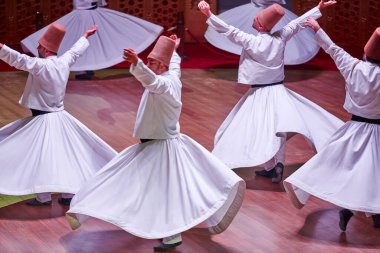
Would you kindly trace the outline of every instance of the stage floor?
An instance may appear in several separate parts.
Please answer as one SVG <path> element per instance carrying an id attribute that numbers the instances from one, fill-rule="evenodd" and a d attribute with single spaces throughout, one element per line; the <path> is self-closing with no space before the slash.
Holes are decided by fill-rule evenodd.
<path id="1" fill-rule="evenodd" d="M 350 223 L 346 233 L 340 233 L 338 226 L 338 207 L 313 197 L 301 211 L 293 208 L 285 193 L 282 184 L 273 186 L 269 180 L 253 177 L 250 170 L 239 171 L 247 178 L 247 189 L 242 207 L 232 224 L 225 232 L 219 235 L 208 237 L 187 233 L 183 233 L 183 243 L 176 252 L 201 253 L 318 252 L 342 252 L 346 253 L 379 252 L 380 246 L 380 230 L 372 228 L 372 219 L 359 215 L 354 217 Z M 71 231 L 64 217 L 67 208 L 59 205 L 55 196 L 52 207 L 30 207 L 21 202 L 0 208 L 0 252 L 61 253 L 140 253 L 151 252 L 157 241 L 138 238 L 108 223 L 91 218 L 76 231 Z M 118 151 L 138 142 L 132 135 L 135 117 L 143 89 L 139 83 L 123 69 L 98 71 L 93 81 L 78 81 L 71 79 L 68 86 L 65 101 L 66 110 L 96 133 Z M 232 108 L 248 89 L 248 87 L 234 84 L 237 77 L 237 69 L 185 69 L 182 73 L 183 89 L 182 100 L 181 131 L 191 137 L 211 151 L 213 144 L 213 139 L 217 129 Z M 344 81 L 337 71 L 287 70 L 286 75 L 286 86 L 316 103 L 346 122 L 349 118 L 349 114 L 343 110 L 344 92 Z M 0 127 L 16 119 L 31 115 L 28 110 L 17 104 L 23 90 L 27 75 L 22 72 L 0 72 Z M 287 143 L 285 177 L 291 173 L 310 158 L 313 154 L 312 150 L 301 136 L 296 136 Z"/>

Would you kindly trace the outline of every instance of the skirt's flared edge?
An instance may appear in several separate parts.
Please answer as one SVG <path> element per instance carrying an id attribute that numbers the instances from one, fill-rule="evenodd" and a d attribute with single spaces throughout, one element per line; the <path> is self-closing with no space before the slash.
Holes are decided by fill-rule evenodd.
<path id="1" fill-rule="evenodd" d="M 66 213 L 66 218 L 72 229 L 74 230 L 80 227 L 81 224 L 76 214 L 88 216 L 102 220 L 112 224 L 118 227 L 135 236 L 147 239 L 159 239 L 171 236 L 188 230 L 193 231 L 197 233 L 204 234 L 217 234 L 223 232 L 230 224 L 240 208 L 243 200 L 245 187 L 245 182 L 241 180 L 232 185 L 239 184 L 236 196 L 229 209 L 224 216 L 221 222 L 220 222 L 215 226 L 207 228 L 192 228 L 211 217 L 216 211 L 220 209 L 227 200 L 227 197 L 221 199 L 212 207 L 206 213 L 194 220 L 192 222 L 174 230 L 165 232 L 164 233 L 150 234 L 140 233 L 121 225 L 114 219 L 108 217 L 99 213 L 82 209 L 77 209 Z"/>
<path id="2" fill-rule="evenodd" d="M 294 186 L 307 193 L 315 197 L 323 200 L 333 204 L 337 206 L 351 210 L 356 211 L 367 213 L 369 213 L 380 214 L 380 207 L 370 208 L 363 206 L 353 206 L 347 203 L 341 201 L 335 198 L 332 198 L 323 194 L 319 193 L 315 191 L 311 188 L 301 182 L 295 180 L 291 180 L 291 182 L 287 181 L 284 181 L 284 185 L 290 199 L 292 203 L 295 207 L 299 209 L 303 207 L 304 205 L 299 199 L 296 194 L 294 190 Z"/>
<path id="3" fill-rule="evenodd" d="M 76 189 L 66 187 L 50 185 L 48 186 L 40 186 L 20 191 L 14 191 L 7 189 L 1 189 L 0 187 L 0 194 L 12 196 L 19 196 L 33 194 L 51 192 L 67 193 L 74 194 L 78 192 L 80 188 L 74 188 Z"/>
<path id="4" fill-rule="evenodd" d="M 216 225 L 212 227 L 204 228 L 192 228 L 188 231 L 193 232 L 199 234 L 205 235 L 209 235 L 218 234 L 224 232 L 229 226 L 232 222 L 234 218 L 237 214 L 242 204 L 244 197 L 245 188 L 246 188 L 244 181 L 241 181 L 237 183 L 239 183 L 237 192 L 233 201 L 230 206 L 228 210 L 221 221 Z"/>

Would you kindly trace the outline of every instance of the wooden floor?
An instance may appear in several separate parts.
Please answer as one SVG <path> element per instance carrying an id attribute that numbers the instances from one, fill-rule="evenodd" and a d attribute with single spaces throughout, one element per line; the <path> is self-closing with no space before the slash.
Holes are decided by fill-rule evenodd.
<path id="1" fill-rule="evenodd" d="M 380 230 L 372 228 L 372 220 L 360 215 L 352 219 L 346 233 L 340 233 L 338 226 L 338 207 L 314 198 L 301 210 L 293 209 L 281 185 L 272 185 L 268 180 L 252 177 L 251 171 L 244 169 L 244 175 L 247 179 L 247 189 L 242 208 L 228 230 L 218 236 L 206 237 L 188 233 L 183 234 L 184 243 L 174 252 L 205 253 L 314 252 L 380 252 Z M 61 253 L 140 253 L 151 252 L 157 241 L 138 238 L 105 222 L 90 218 L 78 231 L 71 231 L 64 217 L 67 208 L 58 204 L 55 197 L 52 207 L 30 207 L 21 202 L 0 209 L 0 252 Z M 91 81 L 70 81 L 65 101 L 66 110 L 85 124 L 118 151 L 138 142 L 131 135 L 140 98 L 143 90 L 135 80 L 124 71 L 114 70 L 95 73 L 99 79 Z M 181 131 L 211 150 L 213 146 L 213 138 L 220 124 L 248 87 L 235 85 L 237 73 L 234 69 L 214 70 L 185 69 L 182 74 L 183 85 L 183 110 L 181 118 Z M 347 120 L 349 116 L 342 108 L 344 97 L 344 87 L 342 79 L 337 72 L 305 71 L 287 71 L 287 87 L 312 100 L 343 120 Z M 25 85 L 26 75 L 20 72 L 4 73 L 0 74 L 0 127 L 23 116 L 30 115 L 29 111 L 16 104 Z M 296 136 L 288 142 L 285 175 L 288 175 L 311 157 L 313 153 L 301 136 Z"/>

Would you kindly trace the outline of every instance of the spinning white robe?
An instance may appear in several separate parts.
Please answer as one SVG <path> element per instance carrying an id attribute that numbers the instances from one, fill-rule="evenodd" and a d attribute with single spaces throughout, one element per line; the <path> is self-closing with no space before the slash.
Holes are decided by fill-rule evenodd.
<path id="1" fill-rule="evenodd" d="M 231 168 L 248 167 L 264 164 L 274 157 L 284 143 L 281 136 L 285 133 L 301 133 L 318 152 L 335 131 L 344 123 L 314 103 L 286 88 L 283 84 L 271 86 L 252 88 L 243 96 L 227 117 L 218 130 L 215 137 L 213 153 Z M 244 48 L 240 60 L 238 79 L 239 83 L 251 85 L 261 85 L 279 82 L 284 80 L 284 52 L 287 41 L 300 30 L 308 17 L 317 18 L 321 16 L 318 8 L 316 7 L 288 24 L 279 31 L 272 34 L 266 33 L 260 33 L 256 35 L 248 34 L 232 26 L 228 25 L 213 14 L 207 21 L 208 25 L 225 36 L 230 40 Z"/>
<path id="2" fill-rule="evenodd" d="M 110 67 L 123 61 L 123 48 L 134 48 L 138 54 L 155 41 L 162 31 L 162 27 L 136 17 L 106 8 L 100 7 L 91 10 L 93 0 L 73 0 L 74 10 L 54 22 L 63 25 L 67 31 L 57 55 L 60 55 L 67 51 L 84 33 L 94 25 L 98 26 L 98 32 L 89 38 L 91 46 L 71 67 L 71 71 L 75 71 L 96 70 Z M 39 40 L 48 28 L 48 26 L 32 34 L 20 42 L 25 52 L 32 52 L 35 56 L 38 56 L 37 48 Z"/>
<path id="3" fill-rule="evenodd" d="M 145 88 L 137 114 L 134 136 L 143 139 L 156 139 L 151 141 L 134 145 L 124 150 L 108 164 L 76 194 L 72 201 L 68 216 L 71 227 L 76 228 L 89 216 L 95 217 L 111 223 L 134 235 L 148 239 L 168 237 L 192 228 L 210 233 L 220 233 L 227 228 L 241 206 L 246 183 L 203 147 L 189 137 L 179 132 L 180 127 L 178 122 L 182 105 L 181 101 L 180 60 L 179 56 L 174 53 L 169 71 L 157 76 L 140 61 L 136 65 L 131 65 L 131 72 L 142 84 Z"/>
<path id="4" fill-rule="evenodd" d="M 285 65 L 295 65 L 305 63 L 314 57 L 318 52 L 320 48 L 313 38 L 314 36 L 314 32 L 308 29 L 303 29 L 303 30 L 291 37 L 285 46 L 284 57 L 283 55 Z M 257 35 L 259 34 L 252 26 L 254 17 L 261 11 L 276 2 L 280 4 L 285 4 L 285 1 L 278 0 L 264 1 L 252 1 L 258 3 L 255 5 L 251 3 L 242 5 L 231 9 L 220 14 L 218 17 L 225 22 L 248 34 Z M 243 46 L 232 41 L 229 38 L 209 27 L 205 33 L 205 37 L 209 43 L 218 48 L 237 55 L 242 54 Z M 297 18 L 295 14 L 284 8 L 285 14 L 281 19 L 274 27 L 271 31 L 279 31 L 291 21 Z"/>
<path id="5" fill-rule="evenodd" d="M 0 52 L 0 59 L 14 67 L 29 72 L 27 82 L 20 103 L 27 108 L 51 112 L 39 116 L 20 119 L 0 128 L 0 194 L 21 195 L 46 192 L 53 192 L 76 193 L 85 181 L 93 175 L 116 155 L 115 151 L 85 126 L 64 110 L 63 102 L 69 74 L 69 68 L 87 48 L 89 43 L 83 36 L 72 48 L 60 57 L 51 56 L 46 59 L 31 57 L 19 53 L 4 45 Z"/>
<path id="6" fill-rule="evenodd" d="M 326 146 L 316 155 L 303 166 L 285 180 L 284 185 L 292 202 L 296 207 L 301 208 L 309 198 L 310 194 L 339 206 L 352 210 L 370 213 L 380 213 L 380 193 L 379 189 L 380 177 L 380 125 L 350 120 L 333 135 Z M 359 60 L 352 57 L 341 48 L 334 44 L 325 32 L 321 28 L 316 35 L 316 40 L 327 53 L 332 57 L 346 82 L 346 96 L 344 107 L 348 112 L 358 116 L 370 119 L 380 119 L 380 67 L 376 64 Z"/>

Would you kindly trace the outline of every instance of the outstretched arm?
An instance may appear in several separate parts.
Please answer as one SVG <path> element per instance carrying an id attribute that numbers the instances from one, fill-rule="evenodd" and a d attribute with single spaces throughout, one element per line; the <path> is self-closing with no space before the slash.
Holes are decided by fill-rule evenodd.
<path id="1" fill-rule="evenodd" d="M 130 72 L 145 88 L 149 90 L 149 92 L 161 94 L 168 90 L 170 87 L 170 83 L 166 80 L 156 74 L 144 64 L 142 60 L 138 58 L 138 56 L 134 49 L 129 48 L 124 50 L 123 58 L 128 62 L 131 63 L 130 68 Z"/>
<path id="2" fill-rule="evenodd" d="M 27 55 L 18 52 L 1 43 L 0 44 L 0 59 L 2 60 L 11 66 L 12 66 L 20 70 L 26 71 L 31 73 L 34 74 L 38 73 L 44 66 L 45 65 L 43 60 L 36 57 L 31 57 Z"/>
<path id="3" fill-rule="evenodd" d="M 139 59 L 137 54 L 134 49 L 128 48 L 129 49 L 124 49 L 123 54 L 123 59 L 131 64 L 136 65 Z"/>
<path id="4" fill-rule="evenodd" d="M 317 21 L 310 17 L 305 24 L 311 28 L 316 32 L 315 38 L 317 42 L 325 51 L 327 53 L 331 56 L 335 63 L 337 67 L 345 79 L 346 80 L 348 79 L 351 73 L 354 68 L 360 61 L 360 60 L 353 57 L 344 50 L 335 44 L 325 32 L 320 27 Z"/>
<path id="5" fill-rule="evenodd" d="M 64 61 L 68 62 L 69 66 L 72 66 L 81 55 L 86 51 L 89 46 L 88 38 L 97 32 L 97 27 L 95 24 L 91 29 L 87 30 L 84 34 L 71 48 L 71 49 L 64 53 L 60 58 L 66 60 Z"/>
<path id="6" fill-rule="evenodd" d="M 134 49 L 129 48 L 124 50 L 123 57 L 127 62 L 131 63 L 130 72 L 135 76 L 137 80 L 141 82 L 143 86 L 153 93 L 163 93 L 170 89 L 171 84 L 167 79 L 160 77 L 162 76 L 157 75 L 144 64 L 141 59 L 139 59 L 137 54 Z M 180 56 L 175 52 L 174 52 L 170 62 L 169 69 L 170 72 L 175 74 L 179 79 L 181 75 L 180 65 L 181 61 Z M 177 49 L 180 43 L 180 39 L 175 35 L 171 35 L 170 38 L 176 42 L 175 46 L 175 50 Z"/>
<path id="7" fill-rule="evenodd" d="M 216 16 L 211 12 L 210 7 L 208 3 L 204 1 L 201 1 L 198 5 L 198 7 L 203 14 L 207 17 L 208 17 L 207 24 L 211 27 L 216 31 L 226 36 L 230 41 L 247 49 L 248 48 L 250 43 L 255 36 L 251 34 L 246 33 L 234 27 L 227 24 L 222 20 Z"/>
<path id="8" fill-rule="evenodd" d="M 283 28 L 281 32 L 281 36 L 287 41 L 288 40 L 298 32 L 305 27 L 304 26 L 304 25 L 308 18 L 311 17 L 315 19 L 317 19 L 322 16 L 321 11 L 324 9 L 337 3 L 335 0 L 331 0 L 326 2 L 323 1 L 325 0 L 321 0 L 317 6 L 312 9 L 301 16 L 293 20 Z"/>
<path id="9" fill-rule="evenodd" d="M 95 25 L 93 25 L 93 27 L 85 32 L 83 36 L 83 37 L 87 38 L 93 35 L 97 32 L 97 26 Z"/>
<path id="10" fill-rule="evenodd" d="M 177 75 L 179 79 L 181 76 L 181 71 L 180 67 L 181 59 L 179 55 L 178 55 L 176 51 L 180 45 L 181 39 L 179 38 L 175 35 L 171 35 L 170 38 L 172 39 L 176 42 L 175 49 L 175 50 L 172 57 L 171 58 L 169 66 L 169 71 Z"/>
<path id="11" fill-rule="evenodd" d="M 208 18 L 212 16 L 214 14 L 211 12 L 210 5 L 205 1 L 201 1 L 198 3 L 198 7 L 203 14 Z"/>

